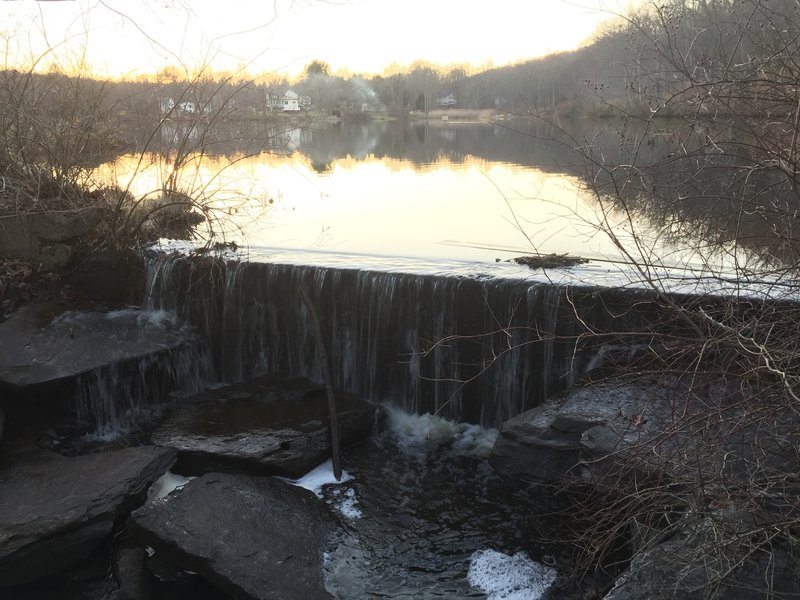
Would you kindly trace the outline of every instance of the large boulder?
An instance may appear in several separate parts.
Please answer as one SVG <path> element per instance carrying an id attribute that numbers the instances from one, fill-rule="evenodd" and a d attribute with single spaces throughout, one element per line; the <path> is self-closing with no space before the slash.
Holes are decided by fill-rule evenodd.
<path id="1" fill-rule="evenodd" d="M 21 456 L 7 457 L 5 465 L 0 468 L 0 587 L 18 584 L 55 573 L 81 561 L 111 533 L 115 523 L 144 500 L 148 487 L 175 462 L 175 450 L 145 446 L 74 457 L 64 457 L 48 451 L 38 451 Z"/>
<path id="2" fill-rule="evenodd" d="M 642 379 L 634 381 L 616 380 L 597 383 L 575 388 L 507 421 L 503 425 L 488 462 L 498 471 L 507 476 L 530 481 L 556 482 L 570 476 L 579 476 L 578 467 L 591 463 L 596 467 L 604 462 L 619 461 L 629 458 L 626 452 L 637 453 L 664 430 L 682 410 L 683 405 L 674 403 L 675 390 L 665 383 L 659 384 L 654 380 Z"/>
<path id="3" fill-rule="evenodd" d="M 791 524 L 797 519 L 797 449 L 800 439 L 797 417 L 779 388 L 763 388 L 735 378 L 666 375 L 617 378 L 577 387 L 504 423 L 489 460 L 495 470 L 517 479 L 575 484 L 593 493 L 584 508 L 599 511 L 596 523 L 614 522 L 614 528 L 593 530 L 589 535 L 624 541 L 631 554 L 631 565 L 620 577 L 608 598 L 615 600 L 641 600 L 652 598 L 713 598 L 796 597 L 800 570 L 793 553 Z"/>
<path id="4" fill-rule="evenodd" d="M 750 387 L 735 378 L 711 380 L 699 385 L 691 376 L 665 376 L 657 377 L 616 378 L 575 388 L 505 422 L 488 461 L 498 472 L 525 480 L 553 482 L 576 477 L 597 482 L 610 473 L 609 484 L 648 478 L 674 481 L 723 478 L 728 484 L 747 485 L 757 464 L 761 475 L 779 478 L 796 472 L 797 462 L 793 449 L 800 441 L 797 417 L 778 392 Z"/>
<path id="5" fill-rule="evenodd" d="M 194 475 L 217 471 L 299 477 L 331 455 L 328 408 L 325 388 L 303 378 L 286 378 L 266 376 L 245 382 L 209 391 L 190 397 L 171 406 L 168 415 L 151 437 L 154 444 L 176 448 L 179 454 L 177 470 Z M 336 401 L 340 440 L 342 446 L 367 438 L 382 419 L 382 409 L 349 393 L 336 391 Z"/>
<path id="6" fill-rule="evenodd" d="M 189 482 L 181 491 L 147 505 L 133 512 L 128 522 L 128 530 L 134 540 L 155 550 L 155 556 L 170 563 L 177 568 L 198 573 L 221 590 L 237 598 L 268 600 L 330 598 L 323 585 L 323 553 L 326 542 L 336 523 L 325 504 L 312 493 L 274 478 L 221 474 L 207 474 Z"/>

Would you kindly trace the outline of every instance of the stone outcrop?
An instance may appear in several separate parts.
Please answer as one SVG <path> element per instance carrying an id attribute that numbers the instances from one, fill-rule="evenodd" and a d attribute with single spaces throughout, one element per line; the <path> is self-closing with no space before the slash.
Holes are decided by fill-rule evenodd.
<path id="1" fill-rule="evenodd" d="M 588 483 L 592 491 L 630 505 L 637 513 L 617 515 L 638 531 L 630 531 L 631 563 L 608 596 L 609 600 L 629 600 L 695 598 L 750 598 L 769 590 L 772 597 L 794 597 L 800 590 L 800 565 L 792 555 L 785 537 L 774 532 L 789 519 L 796 519 L 796 449 L 800 439 L 796 418 L 778 392 L 753 388 L 743 381 L 718 379 L 707 381 L 667 375 L 658 378 L 645 376 L 613 379 L 578 387 L 504 423 L 489 460 L 491 465 L 502 474 L 527 481 Z M 647 499 L 654 506 L 634 508 Z"/>
<path id="2" fill-rule="evenodd" d="M 570 475 L 579 476 L 578 468 L 591 462 L 597 469 L 602 462 L 627 460 L 660 435 L 677 414 L 681 414 L 685 404 L 675 400 L 675 390 L 653 380 L 641 380 L 630 382 L 618 380 L 593 384 L 573 389 L 509 420 L 504 423 L 489 460 L 491 465 L 501 474 L 530 481 L 559 481 Z"/>
<path id="3" fill-rule="evenodd" d="M 180 492 L 149 504 L 133 512 L 128 522 L 128 530 L 135 541 L 155 549 L 156 556 L 180 569 L 198 573 L 221 590 L 237 598 L 268 600 L 299 598 L 306 600 L 331 598 L 323 584 L 322 566 L 324 546 L 335 525 L 334 519 L 323 502 L 312 493 L 274 478 L 220 474 L 207 474 L 189 482 Z"/>
<path id="4" fill-rule="evenodd" d="M 96 233 L 97 228 L 105 225 L 100 212 L 94 209 L 71 211 L 59 211 L 13 215 L 4 215 L 0 222 L 0 257 L 13 258 L 39 264 L 51 269 L 64 268 L 75 256 L 76 248 L 80 241 Z"/>
<path id="5" fill-rule="evenodd" d="M 168 415 L 152 436 L 153 443 L 176 448 L 179 454 L 177 469 L 182 473 L 195 475 L 215 471 L 276 475 L 297 478 L 330 456 L 329 419 L 325 388 L 302 378 L 287 379 L 268 376 L 202 393 L 180 401 L 171 407 Z M 342 446 L 367 438 L 382 420 L 384 410 L 351 394 L 339 391 L 336 395 L 337 412 Z"/>
<path id="6" fill-rule="evenodd" d="M 81 561 L 113 531 L 114 524 L 145 499 L 147 487 L 174 464 L 175 450 L 145 446 L 74 457 L 65 457 L 45 451 L 7 458 L 7 464 L 0 468 L 0 586 L 8 586 L 26 582 L 58 572 Z"/>

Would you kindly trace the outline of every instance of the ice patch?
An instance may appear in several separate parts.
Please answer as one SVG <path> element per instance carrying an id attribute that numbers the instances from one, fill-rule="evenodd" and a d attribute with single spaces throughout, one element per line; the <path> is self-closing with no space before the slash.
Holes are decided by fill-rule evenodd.
<path id="1" fill-rule="evenodd" d="M 332 461 L 328 460 L 314 468 L 302 477 L 295 480 L 284 478 L 278 478 L 286 482 L 308 490 L 312 492 L 321 499 L 325 499 L 322 491 L 324 486 L 338 486 L 354 478 L 344 469 L 340 481 L 336 481 L 333 472 Z M 330 492 L 330 504 L 346 518 L 351 519 L 361 518 L 363 512 L 359 509 L 355 489 L 348 488 L 336 488 Z"/>
<path id="2" fill-rule="evenodd" d="M 352 476 L 346 471 L 342 470 L 342 476 L 340 481 L 336 481 L 333 473 L 332 460 L 327 460 L 316 467 L 298 479 L 294 480 L 285 478 L 279 478 L 289 483 L 308 490 L 312 492 L 320 498 L 322 498 L 322 487 L 328 485 L 337 485 L 351 480 Z"/>
<path id="3" fill-rule="evenodd" d="M 556 579 L 556 569 L 532 561 L 523 551 L 511 556 L 492 550 L 480 550 L 473 553 L 467 578 L 471 587 L 486 594 L 489 600 L 536 600 L 542 597 Z"/>
<path id="4" fill-rule="evenodd" d="M 186 477 L 172 473 L 171 471 L 168 471 L 154 482 L 149 489 L 147 494 L 147 498 L 150 502 L 166 498 L 172 492 L 178 489 L 182 489 L 193 477 Z"/>

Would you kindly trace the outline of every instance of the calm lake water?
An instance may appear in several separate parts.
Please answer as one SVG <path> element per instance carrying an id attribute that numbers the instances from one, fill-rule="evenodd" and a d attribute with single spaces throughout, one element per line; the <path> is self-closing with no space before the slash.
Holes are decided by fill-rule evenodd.
<path id="1" fill-rule="evenodd" d="M 631 222 L 619 211 L 602 211 L 599 203 L 584 188 L 581 178 L 584 168 L 568 143 L 557 141 L 558 130 L 523 120 L 479 124 L 382 122 L 327 124 L 259 133 L 262 144 L 275 146 L 271 151 L 249 153 L 230 147 L 226 153 L 191 160 L 181 173 L 181 184 L 187 192 L 208 197 L 220 211 L 215 231 L 258 254 L 273 251 L 309 251 L 375 257 L 398 257 L 423 261 L 449 260 L 487 262 L 533 253 L 567 253 L 606 262 L 626 259 L 608 236 L 597 226 L 602 223 L 628 243 Z M 173 167 L 154 156 L 141 163 L 139 156 L 127 155 L 107 167 L 107 174 L 141 195 L 158 189 Z M 670 248 L 661 241 L 659 231 L 650 232 L 645 225 L 641 230 L 646 248 L 655 248 L 669 265 L 691 262 L 693 253 Z M 610 154 L 619 146 L 612 127 L 601 136 L 592 137 L 594 144 L 606 144 Z"/>

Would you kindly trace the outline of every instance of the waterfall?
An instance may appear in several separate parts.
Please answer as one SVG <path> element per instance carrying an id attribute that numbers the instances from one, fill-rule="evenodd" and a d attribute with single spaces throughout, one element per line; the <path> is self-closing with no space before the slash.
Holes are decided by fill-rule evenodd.
<path id="1" fill-rule="evenodd" d="M 309 316 L 298 290 L 305 285 L 320 315 L 335 385 L 374 401 L 389 403 L 415 413 L 437 413 L 455 419 L 494 427 L 570 385 L 582 372 L 601 339 L 579 342 L 587 326 L 612 331 L 620 318 L 607 308 L 617 300 L 615 290 L 581 289 L 525 280 L 429 275 L 253 262 L 228 262 L 207 258 L 154 255 L 147 260 L 147 308 L 174 311 L 207 335 L 218 377 L 224 382 L 234 382 L 272 371 L 322 380 Z"/>

